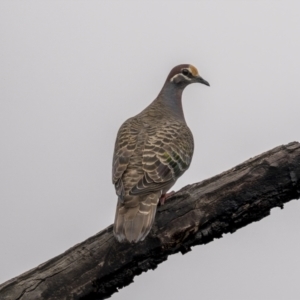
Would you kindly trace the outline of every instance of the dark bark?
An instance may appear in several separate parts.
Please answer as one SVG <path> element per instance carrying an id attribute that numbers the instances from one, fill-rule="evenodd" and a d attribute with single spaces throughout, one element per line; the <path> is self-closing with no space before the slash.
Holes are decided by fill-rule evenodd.
<path id="1" fill-rule="evenodd" d="M 191 250 L 191 246 L 208 243 L 215 238 L 220 238 L 224 233 L 233 232 L 240 228 L 269 215 L 272 208 L 277 207 L 283 207 L 284 203 L 294 199 L 298 199 L 300 195 L 300 143 L 294 142 L 284 146 L 280 146 L 258 156 L 248 160 L 232 169 L 202 182 L 186 186 L 169 199 L 164 206 L 159 208 L 154 226 L 149 235 L 143 242 L 136 244 L 120 244 L 114 239 L 111 225 L 89 239 L 73 247 L 64 253 L 29 271 L 0 285 L 0 300 L 14 299 L 26 300 L 39 299 L 105 299 L 109 297 L 120 288 L 130 284 L 135 276 L 149 269 L 155 269 L 158 264 L 166 260 L 168 255 L 179 252 L 185 253 Z"/>

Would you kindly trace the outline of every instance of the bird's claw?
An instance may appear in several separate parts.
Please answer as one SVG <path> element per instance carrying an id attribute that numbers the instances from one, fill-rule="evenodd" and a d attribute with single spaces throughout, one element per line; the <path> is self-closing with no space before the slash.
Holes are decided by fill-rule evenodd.
<path id="1" fill-rule="evenodd" d="M 159 201 L 160 205 L 164 205 L 165 201 L 173 195 L 175 194 L 175 191 L 171 191 L 171 192 L 164 194 L 163 193 L 159 199 Z"/>

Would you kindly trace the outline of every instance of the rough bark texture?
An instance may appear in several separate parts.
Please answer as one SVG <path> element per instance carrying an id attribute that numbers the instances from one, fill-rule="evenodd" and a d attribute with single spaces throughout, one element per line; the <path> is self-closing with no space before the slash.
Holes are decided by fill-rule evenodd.
<path id="1" fill-rule="evenodd" d="M 220 238 L 224 233 L 233 232 L 240 228 L 269 215 L 272 208 L 281 207 L 286 202 L 300 197 L 300 143 L 294 142 L 287 145 L 280 146 L 247 161 L 226 172 L 204 181 L 187 186 L 178 192 L 159 209 L 154 226 L 149 235 L 144 241 L 138 244 L 120 244 L 114 239 L 111 225 L 89 239 L 73 247 L 64 253 L 29 271 L 0 285 L 0 299 L 5 300 L 18 299 L 22 300 L 43 299 L 107 299 L 120 288 L 130 284 L 135 276 L 150 269 L 155 269 L 158 264 L 166 260 L 169 255 L 180 251 L 185 253 L 191 250 L 191 246 L 208 243 L 215 238 Z"/>

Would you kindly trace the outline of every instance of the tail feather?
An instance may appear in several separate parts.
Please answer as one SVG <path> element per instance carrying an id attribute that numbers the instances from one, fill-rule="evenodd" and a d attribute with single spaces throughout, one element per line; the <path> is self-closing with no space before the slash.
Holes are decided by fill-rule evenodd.
<path id="1" fill-rule="evenodd" d="M 126 240 L 129 242 L 137 243 L 138 242 L 144 240 L 150 231 L 154 222 L 159 196 L 156 192 L 143 197 L 137 196 L 133 196 L 136 201 L 136 206 L 132 206 L 133 201 L 130 201 L 131 207 L 126 207 L 126 201 L 122 202 L 119 200 L 117 205 L 116 212 L 114 227 L 114 234 L 118 241 L 122 242 Z"/>

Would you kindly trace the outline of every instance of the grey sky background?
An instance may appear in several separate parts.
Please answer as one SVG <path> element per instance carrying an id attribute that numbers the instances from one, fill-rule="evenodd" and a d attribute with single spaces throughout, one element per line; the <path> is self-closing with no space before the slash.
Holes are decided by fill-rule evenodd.
<path id="1" fill-rule="evenodd" d="M 175 189 L 213 176 L 273 147 L 299 139 L 300 117 L 300 34 L 299 1 L 139 1 L 2 1 L 0 5 L 0 209 L 0 283 L 5 281 L 61 253 L 111 224 L 115 213 L 116 198 L 111 179 L 111 160 L 117 130 L 124 120 L 138 113 L 156 97 L 172 67 L 182 63 L 192 63 L 212 86 L 193 85 L 185 89 L 183 103 L 186 119 L 195 139 L 195 153 L 191 167 L 177 183 Z M 186 255 L 174 255 L 156 269 L 135 278 L 135 283 L 115 294 L 111 299 L 196 299 L 264 300 L 299 299 L 300 291 L 300 203 L 292 200 L 283 210 L 274 209 L 269 217 L 204 246 L 198 246 Z"/>

